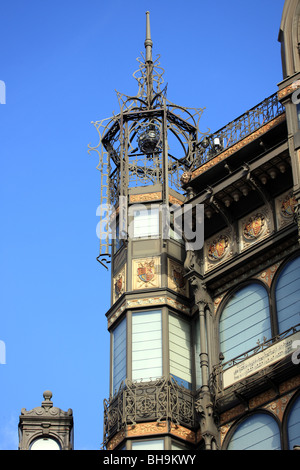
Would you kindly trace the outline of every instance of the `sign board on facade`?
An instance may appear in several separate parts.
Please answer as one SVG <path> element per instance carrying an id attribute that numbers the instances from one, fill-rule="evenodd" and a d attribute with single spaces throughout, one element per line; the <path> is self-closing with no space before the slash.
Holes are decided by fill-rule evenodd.
<path id="1" fill-rule="evenodd" d="M 296 341 L 300 341 L 300 331 L 299 331 L 269 347 L 264 350 L 233 366 L 223 372 L 223 385 L 224 389 L 245 378 L 282 359 L 293 353 L 295 349 L 292 344 Z"/>

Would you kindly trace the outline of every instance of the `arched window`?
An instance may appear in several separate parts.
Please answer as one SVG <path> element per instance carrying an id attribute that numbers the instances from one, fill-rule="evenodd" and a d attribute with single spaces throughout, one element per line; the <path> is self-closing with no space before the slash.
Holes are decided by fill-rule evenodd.
<path id="1" fill-rule="evenodd" d="M 300 446 L 300 396 L 299 396 L 294 403 L 291 410 L 289 414 L 287 425 L 288 441 L 290 451 L 295 445 Z"/>
<path id="2" fill-rule="evenodd" d="M 276 302 L 279 334 L 294 326 L 300 322 L 300 291 L 299 287 L 300 283 L 300 256 L 288 263 L 281 272 L 276 284 Z"/>
<path id="3" fill-rule="evenodd" d="M 227 450 L 281 450 L 280 433 L 279 427 L 274 418 L 267 414 L 263 413 L 258 413 L 253 415 L 252 415 L 246 419 L 238 426 L 230 440 Z"/>
<path id="4" fill-rule="evenodd" d="M 244 353 L 257 345 L 257 341 L 263 342 L 264 337 L 270 340 L 271 336 L 271 329 L 268 294 L 265 288 L 260 284 L 256 283 L 252 283 L 237 291 L 231 296 L 224 309 L 220 321 L 220 350 L 224 355 L 226 361 Z"/>

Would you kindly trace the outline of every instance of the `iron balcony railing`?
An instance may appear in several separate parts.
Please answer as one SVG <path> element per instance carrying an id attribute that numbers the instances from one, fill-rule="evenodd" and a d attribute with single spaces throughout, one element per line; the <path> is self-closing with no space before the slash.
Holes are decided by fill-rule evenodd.
<path id="1" fill-rule="evenodd" d="M 204 138 L 202 142 L 202 150 L 199 163 L 201 165 L 246 137 L 269 122 L 285 112 L 283 105 L 278 101 L 277 92 L 268 97 L 242 115 L 214 133 Z"/>
<path id="2" fill-rule="evenodd" d="M 112 397 L 108 400 L 104 400 L 104 430 L 103 447 L 105 448 L 108 442 L 115 434 L 124 429 L 126 425 L 135 425 L 139 422 L 155 421 L 159 423 L 163 421 L 169 420 L 175 424 L 184 426 L 191 429 L 195 428 L 197 422 L 194 399 L 192 393 L 179 385 L 172 377 L 167 378 L 163 377 L 149 382 L 132 382 L 126 378 L 125 384 L 121 384 L 119 391 Z"/>
<path id="3" fill-rule="evenodd" d="M 223 374 L 230 369 L 230 368 L 242 363 L 248 359 L 254 358 L 258 355 L 285 339 L 291 337 L 296 333 L 300 332 L 300 323 L 299 323 L 278 335 L 270 339 L 264 338 L 264 342 L 257 341 L 257 346 L 234 358 L 226 362 L 214 366 L 210 379 L 211 381 L 211 389 L 216 399 L 217 397 L 223 394 L 224 390 L 223 378 Z M 276 365 L 286 358 L 290 354 L 287 350 L 286 353 L 282 353 L 279 357 L 269 364 L 261 364 L 262 369 L 269 367 L 276 368 Z M 251 376 L 261 369 L 256 370 L 254 369 L 242 379 L 238 385 L 243 386 L 243 380 L 249 381 Z M 254 381 L 256 380 L 254 374 Z"/>

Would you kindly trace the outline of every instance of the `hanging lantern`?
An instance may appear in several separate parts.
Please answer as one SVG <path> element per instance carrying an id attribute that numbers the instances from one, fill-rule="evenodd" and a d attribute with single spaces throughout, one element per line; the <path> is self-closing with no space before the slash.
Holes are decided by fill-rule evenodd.
<path id="1" fill-rule="evenodd" d="M 160 133 L 156 126 L 153 124 L 149 124 L 146 128 L 140 135 L 138 138 L 138 145 L 140 149 L 141 152 L 147 155 L 155 152 L 161 150 L 158 146 L 160 139 L 161 138 Z"/>

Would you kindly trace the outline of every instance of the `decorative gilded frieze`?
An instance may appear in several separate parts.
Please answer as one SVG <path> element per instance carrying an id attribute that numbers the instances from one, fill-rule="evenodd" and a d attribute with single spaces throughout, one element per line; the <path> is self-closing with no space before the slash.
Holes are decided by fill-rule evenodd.
<path id="1" fill-rule="evenodd" d="M 133 290 L 145 289 L 150 288 L 159 288 L 161 285 L 161 272 L 160 257 L 151 257 L 153 258 L 134 259 L 132 262 L 132 275 L 133 277 L 132 282 Z"/>
<path id="2" fill-rule="evenodd" d="M 269 236 L 273 229 L 272 224 L 272 220 L 271 215 L 268 208 L 263 207 L 239 221 L 239 231 L 240 247 L 241 251 L 250 248 L 254 244 L 260 241 Z"/>
<path id="3" fill-rule="evenodd" d="M 123 430 L 113 437 L 110 440 L 107 444 L 106 449 L 107 451 L 115 449 L 124 439 L 125 439 L 126 435 L 125 431 Z"/>
<path id="4" fill-rule="evenodd" d="M 108 319 L 108 330 L 112 326 L 115 321 L 119 318 L 126 309 L 130 309 L 144 307 L 151 307 L 161 305 L 166 305 L 175 309 L 187 315 L 191 314 L 190 308 L 174 299 L 165 295 L 161 295 L 163 296 L 131 299 L 125 300 L 121 305 Z"/>
<path id="5" fill-rule="evenodd" d="M 275 201 L 277 229 L 278 230 L 292 223 L 294 220 L 295 211 L 297 203 L 296 198 L 291 190 L 279 196 Z"/>
<path id="6" fill-rule="evenodd" d="M 174 291 L 187 297 L 188 297 L 189 293 L 189 289 L 188 282 L 184 277 L 185 271 L 184 266 L 170 259 L 168 259 L 168 287 Z"/>
<path id="7" fill-rule="evenodd" d="M 168 424 L 166 421 L 162 422 L 158 422 L 154 421 L 156 422 L 138 423 L 134 424 L 136 425 L 131 425 L 127 426 L 127 437 L 142 437 L 146 436 L 155 435 L 168 432 Z"/>
<path id="8" fill-rule="evenodd" d="M 172 423 L 170 425 L 170 433 L 175 436 L 185 440 L 186 441 L 190 443 L 195 444 L 196 442 L 196 436 L 195 432 L 189 429 L 179 425 Z M 201 433 L 200 435 L 199 442 L 201 439 Z"/>
<path id="9" fill-rule="evenodd" d="M 129 202 L 132 203 L 140 203 L 144 202 L 161 200 L 162 198 L 162 193 L 160 192 L 152 192 L 154 193 L 134 194 L 136 195 L 131 194 L 129 198 Z"/>

